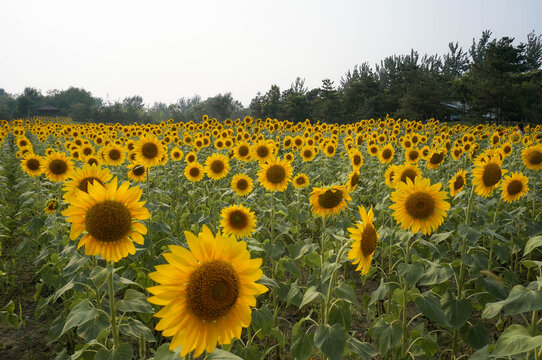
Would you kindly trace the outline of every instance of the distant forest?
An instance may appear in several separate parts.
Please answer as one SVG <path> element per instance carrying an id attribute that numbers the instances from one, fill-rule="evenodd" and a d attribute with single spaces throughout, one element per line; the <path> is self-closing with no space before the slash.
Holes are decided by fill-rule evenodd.
<path id="1" fill-rule="evenodd" d="M 126 124 L 136 122 L 160 122 L 171 118 L 177 121 L 199 121 L 204 114 L 221 119 L 243 117 L 249 115 L 262 118 L 268 117 L 302 122 L 307 118 L 326 122 L 349 123 L 362 119 L 383 117 L 387 115 L 415 120 L 424 120 L 432 117 L 442 120 L 465 120 L 511 122 L 542 122 L 542 35 L 536 35 L 534 31 L 528 34 L 526 41 L 516 44 L 511 37 L 492 38 L 490 30 L 483 32 L 478 40 L 474 39 L 468 51 L 460 48 L 457 43 L 449 43 L 449 51 L 443 55 L 421 55 L 413 49 L 408 55 L 395 55 L 387 57 L 373 67 L 366 63 L 355 66 L 343 75 L 339 84 L 324 78 L 320 87 L 309 90 L 305 85 L 305 79 L 296 78 L 288 89 L 281 90 L 276 84 L 264 93 L 258 92 L 246 108 L 229 93 L 215 95 L 204 100 L 198 95 L 188 98 L 180 98 L 177 102 L 170 104 L 159 102 L 151 106 L 145 106 L 142 96 L 127 97 L 121 101 L 110 102 L 93 96 L 85 89 L 71 87 L 66 90 L 49 90 L 45 95 L 39 90 L 27 87 L 22 94 L 10 94 L 0 88 L 0 119 L 10 119 L 49 114 L 42 106 L 52 106 L 59 109 L 55 114 L 72 117 L 77 122 L 107 122 Z"/>

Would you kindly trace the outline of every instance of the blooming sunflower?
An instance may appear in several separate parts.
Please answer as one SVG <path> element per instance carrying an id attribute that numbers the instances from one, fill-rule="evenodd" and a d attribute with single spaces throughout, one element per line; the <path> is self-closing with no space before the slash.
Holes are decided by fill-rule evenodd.
<path id="1" fill-rule="evenodd" d="M 284 160 L 280 161 L 280 157 L 272 160 L 262 165 L 258 173 L 258 179 L 260 183 L 266 190 L 271 191 L 285 191 L 291 179 L 293 169 L 291 165 L 288 161 Z"/>
<path id="2" fill-rule="evenodd" d="M 435 169 L 437 168 L 444 162 L 446 153 L 443 150 L 439 149 L 441 150 L 437 150 L 433 151 L 428 155 L 426 167 L 430 169 Z"/>
<path id="3" fill-rule="evenodd" d="M 407 163 L 416 164 L 418 164 L 417 163 L 421 157 L 421 153 L 419 149 L 417 148 L 410 148 L 405 151 L 405 160 Z"/>
<path id="4" fill-rule="evenodd" d="M 389 209 L 395 210 L 392 215 L 401 225 L 403 230 L 409 229 L 414 233 L 420 231 L 426 235 L 437 229 L 443 222 L 450 207 L 449 203 L 445 201 L 447 192 L 439 191 L 442 185 L 441 183 L 431 185 L 430 180 L 426 178 L 416 177 L 413 183 L 408 177 L 406 184 L 400 182 L 396 191 L 391 194 L 391 199 L 393 202 Z"/>
<path id="5" fill-rule="evenodd" d="M 293 178 L 292 183 L 294 187 L 294 188 L 298 189 L 303 188 L 309 186 L 310 182 L 310 181 L 307 175 L 303 173 L 299 173 Z"/>
<path id="6" fill-rule="evenodd" d="M 47 214 L 52 214 L 57 211 L 58 207 L 58 203 L 56 199 L 51 199 L 47 204 L 45 208 L 44 207 L 44 212 Z"/>
<path id="7" fill-rule="evenodd" d="M 244 196 L 248 194 L 252 191 L 253 187 L 253 182 L 251 178 L 244 174 L 236 174 L 232 179 L 231 183 L 231 187 L 236 194 L 240 196 Z"/>
<path id="8" fill-rule="evenodd" d="M 242 205 L 232 205 L 225 208 L 221 212 L 221 218 L 220 225 L 224 233 L 238 237 L 243 237 L 250 236 L 254 232 L 256 225 L 256 221 L 254 213 L 248 208 Z"/>
<path id="9" fill-rule="evenodd" d="M 486 197 L 490 195 L 493 190 L 497 188 L 503 174 L 508 172 L 500 167 L 501 161 L 495 157 L 488 157 L 486 162 L 478 161 L 472 172 L 473 179 L 472 184 L 476 186 L 475 191 L 479 196 Z"/>
<path id="10" fill-rule="evenodd" d="M 30 153 L 23 157 L 23 158 L 21 162 L 21 168 L 29 175 L 33 177 L 38 176 L 42 174 L 42 167 L 41 167 L 43 160 L 41 156 L 31 153 Z"/>
<path id="11" fill-rule="evenodd" d="M 374 216 L 372 205 L 368 213 L 362 205 L 358 207 L 362 222 L 354 224 L 357 227 L 347 228 L 350 233 L 350 238 L 354 240 L 351 246 L 351 249 L 348 254 L 348 259 L 353 260 L 354 265 L 358 264 L 356 271 L 361 271 L 362 276 L 363 275 L 367 274 L 370 268 L 372 257 L 376 249 L 379 236 L 373 224 Z"/>
<path id="12" fill-rule="evenodd" d="M 185 160 L 186 163 L 189 164 L 197 161 L 197 155 L 194 151 L 190 152 L 186 155 Z"/>
<path id="13" fill-rule="evenodd" d="M 450 195 L 451 197 L 455 197 L 464 187 L 466 183 L 466 171 L 462 169 L 459 169 L 454 176 L 449 182 L 450 191 Z"/>
<path id="14" fill-rule="evenodd" d="M 142 182 L 146 180 L 147 173 L 146 169 L 143 165 L 137 164 L 132 164 L 128 166 L 129 170 L 127 176 L 128 174 L 128 178 L 136 182 Z"/>
<path id="15" fill-rule="evenodd" d="M 359 182 L 359 179 L 360 175 L 359 170 L 355 169 L 354 169 L 350 175 L 348 181 L 346 185 L 346 188 L 349 193 L 353 191 L 356 187 Z"/>
<path id="16" fill-rule="evenodd" d="M 400 165 L 393 164 L 388 167 L 384 175 L 385 179 L 385 183 L 388 187 L 393 188 L 395 188 L 395 184 L 394 180 L 397 173 L 397 171 L 400 167 Z"/>
<path id="17" fill-rule="evenodd" d="M 174 349 L 182 345 L 180 355 L 184 356 L 193 350 L 195 359 L 205 350 L 210 354 L 218 344 L 229 344 L 235 338 L 241 338 L 242 327 L 249 327 L 251 320 L 251 307 L 256 306 L 256 296 L 264 293 L 269 289 L 255 282 L 263 275 L 261 268 L 262 258 L 251 259 L 245 242 L 236 240 L 233 236 L 222 235 L 219 231 L 215 237 L 208 227 L 203 226 L 202 232 L 197 236 L 189 232 L 185 232 L 189 250 L 178 245 L 169 245 L 171 252 L 163 254 L 168 264 L 155 266 L 156 270 L 148 276 L 160 285 L 147 288 L 154 295 L 147 300 L 154 304 L 164 306 L 155 316 L 161 319 L 156 326 L 156 330 L 163 331 L 163 336 L 173 336 L 169 349 Z"/>
<path id="18" fill-rule="evenodd" d="M 249 161 L 251 158 L 251 149 L 249 144 L 243 141 L 240 141 L 236 146 L 234 150 L 234 155 L 238 160 L 243 161 Z"/>
<path id="19" fill-rule="evenodd" d="M 45 175 L 50 181 L 59 182 L 63 182 L 68 176 L 73 167 L 73 163 L 64 153 L 60 152 L 53 152 L 52 154 L 47 156 L 44 162 L 42 162 L 41 167 L 42 171 Z"/>
<path id="20" fill-rule="evenodd" d="M 77 195 L 76 188 L 88 194 L 88 184 L 90 183 L 97 182 L 103 185 L 109 181 L 113 177 L 108 168 L 102 168 L 98 165 L 92 165 L 84 164 L 82 168 L 74 168 L 69 175 L 70 180 L 63 184 L 63 189 L 64 193 L 63 198 L 69 201 L 73 196 Z"/>
<path id="21" fill-rule="evenodd" d="M 229 166 L 228 157 L 218 153 L 214 153 L 206 159 L 205 166 L 205 171 L 207 176 L 215 180 L 219 180 L 226 176 L 229 170 Z"/>
<path id="22" fill-rule="evenodd" d="M 172 160 L 175 161 L 181 161 L 184 155 L 183 151 L 176 147 L 175 147 L 171 150 L 170 155 Z"/>
<path id="23" fill-rule="evenodd" d="M 154 135 L 148 134 L 136 143 L 134 148 L 137 154 L 137 159 L 138 163 L 139 163 L 147 168 L 158 165 L 162 159 L 165 149 L 162 143 Z"/>
<path id="24" fill-rule="evenodd" d="M 395 154 L 394 147 L 390 144 L 386 144 L 385 146 L 381 148 L 378 154 L 378 157 L 381 163 L 389 164 L 393 159 Z"/>
<path id="25" fill-rule="evenodd" d="M 126 158 L 124 149 L 117 145 L 113 144 L 106 147 L 103 153 L 105 164 L 110 165 L 120 165 L 124 162 L 125 158 Z"/>
<path id="26" fill-rule="evenodd" d="M 507 176 L 501 181 L 500 188 L 502 192 L 502 199 L 507 202 L 511 203 L 517 200 L 525 195 L 529 190 L 527 184 L 529 180 L 526 176 L 518 172 L 514 172 Z"/>
<path id="27" fill-rule="evenodd" d="M 77 189 L 77 194 L 70 199 L 70 206 L 61 214 L 68 217 L 67 221 L 71 223 L 70 237 L 73 241 L 85 231 L 85 235 L 79 240 L 78 248 L 85 245 L 85 255 L 100 255 L 107 261 L 118 261 L 130 254 L 135 254 L 135 247 L 133 242 L 143 245 L 144 241 L 143 235 L 147 233 L 147 228 L 136 220 L 145 220 L 151 216 L 148 210 L 143 206 L 145 202 L 139 200 L 143 191 L 138 187 L 129 188 L 129 181 L 124 182 L 119 188 L 116 176 L 112 181 L 103 185 L 96 181 L 88 184 L 88 193 Z"/>
<path id="28" fill-rule="evenodd" d="M 252 158 L 257 160 L 260 162 L 265 162 L 271 160 L 273 157 L 273 147 L 265 140 L 260 140 L 252 145 L 251 148 L 251 152 Z"/>
<path id="29" fill-rule="evenodd" d="M 414 182 L 415 178 L 421 176 L 421 172 L 416 165 L 404 164 L 405 165 L 400 165 L 395 169 L 394 182 L 395 188 L 401 183 L 407 184 L 407 178 Z"/>
<path id="30" fill-rule="evenodd" d="M 347 206 L 347 202 L 352 200 L 347 191 L 345 186 L 331 186 L 333 187 L 323 188 L 314 187 L 309 201 L 312 208 L 312 212 L 317 215 L 325 217 L 329 215 L 332 216 L 338 213 Z"/>
<path id="31" fill-rule="evenodd" d="M 533 146 L 527 147 L 522 151 L 522 159 L 525 166 L 529 169 L 534 170 L 538 170 L 542 169 L 542 144 L 538 144 Z"/>
<path id="32" fill-rule="evenodd" d="M 352 168 L 357 169 L 359 169 L 363 164 L 363 157 L 361 152 L 357 149 L 352 149 L 349 154 L 351 161 Z"/>
<path id="33" fill-rule="evenodd" d="M 203 177 L 204 173 L 203 166 L 197 162 L 195 162 L 197 161 L 190 163 L 185 167 L 184 174 L 187 179 L 192 182 L 196 182 L 200 181 Z"/>
<path id="34" fill-rule="evenodd" d="M 300 149 L 300 153 L 299 154 L 304 162 L 309 162 L 313 160 L 316 155 L 316 154 L 313 147 L 308 145 L 305 145 L 304 147 Z"/>

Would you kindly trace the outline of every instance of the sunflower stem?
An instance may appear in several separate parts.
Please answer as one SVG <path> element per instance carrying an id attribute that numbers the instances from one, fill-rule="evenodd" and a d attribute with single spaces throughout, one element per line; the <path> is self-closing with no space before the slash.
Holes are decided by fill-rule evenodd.
<path id="1" fill-rule="evenodd" d="M 108 278 L 109 295 L 110 313 L 111 324 L 114 342 L 114 348 L 117 348 L 119 345 L 119 335 L 117 331 L 116 316 L 116 311 L 114 295 L 113 277 L 114 269 L 114 264 L 111 260 L 109 264 L 110 272 Z"/>
<path id="2" fill-rule="evenodd" d="M 491 271 L 492 264 L 492 260 L 494 244 L 495 240 L 493 236 L 491 236 L 490 241 L 490 247 L 488 261 L 488 270 Z M 496 226 L 495 222 L 496 222 L 497 215 L 500 203 L 501 203 L 501 199 L 499 197 L 496 207 L 493 220 L 493 225 Z"/>
<path id="3" fill-rule="evenodd" d="M 407 318 L 406 320 L 407 314 L 407 300 L 408 286 L 407 282 L 403 277 L 403 285 L 402 308 L 402 327 L 403 331 L 402 336 L 402 349 L 401 354 L 405 355 L 408 338 L 408 333 Z M 409 247 L 410 237 L 406 239 L 405 250 L 405 264 L 409 264 L 409 251 L 410 251 Z"/>

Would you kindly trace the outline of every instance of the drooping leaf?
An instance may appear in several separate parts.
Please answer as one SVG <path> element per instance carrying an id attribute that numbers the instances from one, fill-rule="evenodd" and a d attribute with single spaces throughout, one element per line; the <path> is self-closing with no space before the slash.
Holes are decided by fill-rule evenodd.
<path id="1" fill-rule="evenodd" d="M 341 358 L 344 352 L 345 347 L 346 343 L 347 333 L 343 326 L 339 324 L 334 324 L 333 326 L 325 325 L 320 325 L 318 326 L 314 335 L 314 342 L 317 347 L 328 357 L 332 360 L 337 360 Z"/>

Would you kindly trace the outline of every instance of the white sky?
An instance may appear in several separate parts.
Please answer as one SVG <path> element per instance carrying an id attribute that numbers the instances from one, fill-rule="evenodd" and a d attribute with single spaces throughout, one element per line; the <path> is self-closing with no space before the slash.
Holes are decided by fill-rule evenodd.
<path id="1" fill-rule="evenodd" d="M 525 43 L 528 32 L 542 33 L 542 1 L 471 0 L 385 1 L 295 1 L 254 0 L 176 1 L 44 1 L 0 0 L 0 87 L 11 93 L 20 93 L 28 86 L 40 89 L 43 93 L 51 89 L 65 89 L 71 86 L 84 88 L 104 100 L 122 100 L 125 96 L 141 95 L 147 105 L 158 101 L 173 103 L 179 98 L 199 94 L 203 99 L 221 93 L 230 92 L 246 106 L 259 90 L 264 93 L 275 83 L 285 90 L 299 76 L 306 79 L 306 87 L 320 87 L 322 79 L 329 78 L 337 84 L 346 71 L 365 61 L 373 65 L 388 55 L 409 53 L 412 47 L 421 53 L 444 54 L 450 41 L 457 41 L 466 51 L 474 37 L 479 38 L 483 30 L 491 29 L 494 37 L 509 36 Z"/>

